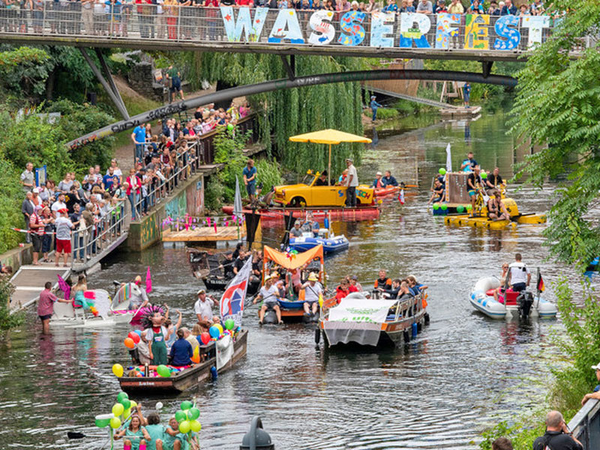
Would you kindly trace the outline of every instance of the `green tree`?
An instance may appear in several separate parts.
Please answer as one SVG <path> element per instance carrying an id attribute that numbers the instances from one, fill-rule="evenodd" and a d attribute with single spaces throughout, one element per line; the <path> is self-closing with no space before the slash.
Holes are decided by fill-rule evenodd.
<path id="1" fill-rule="evenodd" d="M 0 93 L 4 98 L 4 102 L 22 105 L 24 101 L 40 98 L 44 93 L 48 76 L 53 67 L 50 55 L 44 50 L 36 48 L 26 47 L 18 47 L 18 48 L 0 52 Z"/>
<path id="2" fill-rule="evenodd" d="M 597 25 L 600 21 L 600 3 L 586 0 L 558 0 L 554 2 L 555 12 L 569 10 L 568 14 L 561 18 L 553 33 L 552 38 L 537 48 L 529 58 L 525 67 L 519 74 L 518 93 L 512 115 L 512 132 L 523 138 L 530 138 L 533 144 L 543 145 L 547 144 L 547 148 L 532 156 L 521 166 L 519 176 L 526 174 L 534 185 L 541 186 L 547 177 L 566 179 L 556 193 L 556 202 L 550 212 L 550 224 L 544 233 L 553 255 L 564 262 L 576 263 L 583 268 L 600 252 L 600 234 L 599 223 L 591 212 L 597 207 L 600 188 L 600 80 L 596 75 L 600 72 L 600 52 L 594 47 L 581 50 L 587 36 L 597 36 Z M 571 58 L 571 51 L 577 51 L 581 57 Z"/>
<path id="3" fill-rule="evenodd" d="M 15 289 L 10 282 L 9 277 L 5 276 L 0 276 L 0 332 L 4 332 L 17 327 L 23 323 L 24 318 L 22 313 L 11 314 L 9 306 L 10 304 L 10 298 Z"/>

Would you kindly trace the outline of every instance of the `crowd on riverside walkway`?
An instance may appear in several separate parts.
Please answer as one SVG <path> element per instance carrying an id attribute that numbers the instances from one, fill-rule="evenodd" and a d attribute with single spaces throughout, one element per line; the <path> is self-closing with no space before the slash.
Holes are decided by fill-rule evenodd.
<path id="1" fill-rule="evenodd" d="M 60 181 L 50 179 L 37 183 L 32 162 L 27 164 L 20 177 L 24 197 L 21 208 L 26 226 L 21 230 L 27 233 L 27 242 L 33 243 L 33 264 L 37 265 L 41 261 L 49 261 L 49 252 L 56 250 L 55 265 L 59 264 L 61 254 L 65 267 L 72 252 L 76 262 L 90 259 L 109 237 L 121 235 L 122 229 L 120 220 L 124 215 L 126 202 L 130 203 L 131 217 L 135 220 L 148 213 L 148 209 L 167 195 L 196 168 L 203 155 L 195 144 L 201 136 L 220 126 L 233 127 L 239 119 L 246 117 L 250 111 L 247 104 L 238 107 L 233 104 L 227 111 L 221 109 L 215 110 L 213 105 L 198 108 L 191 119 L 184 122 L 171 118 L 158 123 L 159 134 L 154 133 L 150 123 L 141 124 L 132 131 L 131 138 L 135 151 L 134 166 L 128 171 L 121 169 L 115 158 L 106 170 L 97 165 L 90 168 L 84 177 L 78 177 L 75 172 L 67 172 Z"/>
<path id="2" fill-rule="evenodd" d="M 198 33 L 202 34 L 194 20 L 203 17 L 206 21 L 206 36 L 214 38 L 219 13 L 213 9 L 222 6 L 247 7 L 291 8 L 310 11 L 327 10 L 341 13 L 352 10 L 368 13 L 379 11 L 390 13 L 414 12 L 429 14 L 472 14 L 477 13 L 498 16 L 513 15 L 517 16 L 536 15 L 545 15 L 546 11 L 542 0 L 523 1 L 518 8 L 512 0 L 381 0 L 354 1 L 344 0 L 60 0 L 0 0 L 0 31 L 27 33 L 42 33 L 43 26 L 49 26 L 49 32 L 62 34 L 111 35 L 128 36 L 130 22 L 136 17 L 141 38 L 175 39 L 179 36 L 185 39 L 195 39 Z M 203 13 L 200 8 L 207 9 Z"/>

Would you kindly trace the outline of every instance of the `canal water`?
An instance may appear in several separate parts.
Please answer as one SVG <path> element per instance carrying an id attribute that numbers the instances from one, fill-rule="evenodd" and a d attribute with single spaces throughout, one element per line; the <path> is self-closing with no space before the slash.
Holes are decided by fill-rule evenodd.
<path id="1" fill-rule="evenodd" d="M 548 251 L 543 247 L 542 226 L 525 225 L 505 231 L 445 227 L 442 219 L 433 218 L 427 204 L 432 176 L 446 163 L 446 144 L 451 143 L 454 167 L 458 166 L 469 149 L 486 169 L 498 166 L 504 179 L 512 176 L 512 165 L 523 157 L 513 150 L 513 138 L 506 136 L 505 115 L 499 110 L 472 122 L 443 122 L 436 116 L 409 118 L 380 127 L 358 173 L 362 181 L 373 179 L 375 171 L 388 169 L 411 184 L 418 180 L 420 190 L 406 192 L 406 203 L 386 202 L 379 221 L 335 224 L 336 231 L 345 233 L 351 243 L 350 250 L 325 261 L 332 288 L 343 275 L 357 275 L 363 286 L 370 286 L 381 267 L 394 277 L 412 274 L 429 287 L 430 326 L 406 347 L 380 352 L 333 352 L 314 345 L 314 329 L 303 325 L 257 326 L 255 307 L 247 311 L 245 324 L 250 330 L 247 357 L 232 371 L 178 398 L 134 398 L 150 410 L 159 399 L 165 404 L 164 422 L 183 400 L 196 395 L 201 413 L 201 440 L 203 449 L 237 449 L 252 417 L 258 415 L 279 449 L 476 449 L 480 431 L 500 420 L 508 420 L 533 406 L 546 393 L 544 383 L 549 377 L 548 363 L 556 352 L 550 336 L 560 321 L 522 323 L 489 320 L 471 309 L 467 296 L 479 277 L 499 274 L 501 264 L 521 252 L 530 268 L 540 267 L 547 286 L 561 274 L 569 271 L 545 260 Z M 93 428 L 93 416 L 109 412 L 120 388 L 110 366 L 129 361 L 123 344 L 128 328 L 96 331 L 62 330 L 41 338 L 34 311 L 29 311 L 26 324 L 0 344 L 0 448 L 101 449 L 106 440 L 105 431 Z M 202 285 L 192 277 L 184 249 L 156 247 L 142 253 L 118 253 L 103 263 L 102 271 L 91 276 L 87 286 L 113 291 L 113 280 L 126 281 L 151 268 L 153 283 L 152 301 L 182 310 L 185 324 L 192 324 L 195 292 Z M 511 184 L 510 192 L 523 212 L 544 212 L 550 204 L 551 184 L 541 192 Z M 93 438 L 71 442 L 65 437 L 68 430 L 78 430 Z M 265 239 L 275 244 L 282 234 L 279 228 L 264 231 Z M 545 295 L 553 300 L 551 288 Z"/>

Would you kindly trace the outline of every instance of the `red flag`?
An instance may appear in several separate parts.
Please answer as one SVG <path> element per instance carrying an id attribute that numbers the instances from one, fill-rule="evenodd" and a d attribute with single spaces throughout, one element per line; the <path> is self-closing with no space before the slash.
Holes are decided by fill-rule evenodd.
<path id="1" fill-rule="evenodd" d="M 545 289 L 545 285 L 542 277 L 540 273 L 538 276 L 537 287 L 537 291 L 541 293 L 542 291 L 543 293 Z"/>
<path id="2" fill-rule="evenodd" d="M 147 269 L 146 280 L 146 285 L 145 287 L 146 293 L 150 293 L 152 290 L 152 282 L 150 269 L 149 265 Z"/>

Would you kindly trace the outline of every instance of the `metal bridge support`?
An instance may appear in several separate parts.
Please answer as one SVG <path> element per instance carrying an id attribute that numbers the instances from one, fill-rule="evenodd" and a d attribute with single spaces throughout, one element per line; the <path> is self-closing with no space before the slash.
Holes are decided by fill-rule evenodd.
<path id="1" fill-rule="evenodd" d="M 96 77 L 102 85 L 115 105 L 118 110 L 125 120 L 129 120 L 130 117 L 120 94 L 115 84 L 107 64 L 102 54 L 99 49 L 94 49 L 100 63 L 102 71 L 98 69 L 98 68 L 87 52 L 86 48 L 80 48 L 81 53 Z"/>
<path id="2" fill-rule="evenodd" d="M 281 55 L 281 59 L 284 67 L 288 75 L 288 77 L 290 81 L 294 81 L 296 79 L 295 66 L 295 55 L 291 54 L 293 55 L 290 55 L 290 59 L 289 63 L 286 55 Z"/>
<path id="3" fill-rule="evenodd" d="M 491 70 L 494 62 L 492 61 L 482 61 L 482 66 L 483 72 L 482 74 L 484 79 L 487 79 L 491 73 Z"/>

